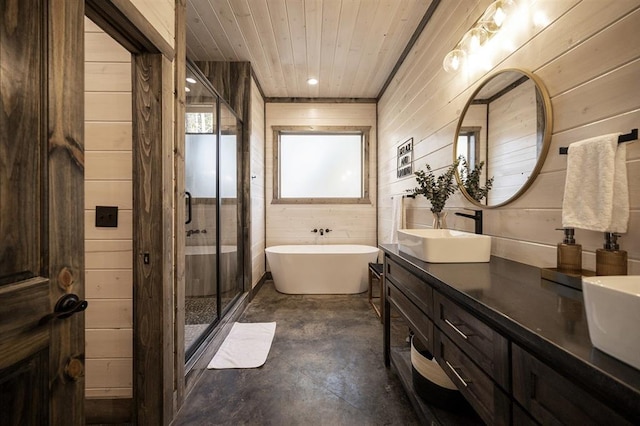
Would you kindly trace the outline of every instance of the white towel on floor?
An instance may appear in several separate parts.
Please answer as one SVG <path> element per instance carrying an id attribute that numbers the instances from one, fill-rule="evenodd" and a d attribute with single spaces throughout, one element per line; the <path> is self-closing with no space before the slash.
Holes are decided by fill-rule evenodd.
<path id="1" fill-rule="evenodd" d="M 562 211 L 562 226 L 604 232 L 626 232 L 629 218 L 629 197 L 626 166 L 626 145 L 617 143 L 620 133 L 615 133 L 592 138 L 578 142 L 569 144 L 565 187 Z"/>
<path id="2" fill-rule="evenodd" d="M 215 355 L 210 362 L 207 368 L 212 369 L 255 368 L 262 366 L 266 361 L 275 332 L 276 322 L 264 323 L 241 323 L 235 322 L 230 332 Z"/>
<path id="3" fill-rule="evenodd" d="M 388 240 L 390 244 L 395 244 L 398 242 L 397 233 L 397 229 L 404 229 L 405 219 L 404 215 L 405 215 L 403 203 L 404 197 L 403 195 L 392 196 L 391 226 Z"/>

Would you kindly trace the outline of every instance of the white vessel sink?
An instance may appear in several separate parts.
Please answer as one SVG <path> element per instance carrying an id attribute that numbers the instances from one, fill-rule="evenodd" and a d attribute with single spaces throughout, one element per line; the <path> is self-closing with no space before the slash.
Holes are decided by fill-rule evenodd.
<path id="1" fill-rule="evenodd" d="M 583 292 L 589 332 L 592 344 L 602 351 L 640 370 L 640 333 L 638 329 L 640 322 L 640 276 L 596 276 L 594 277 L 583 277 Z"/>
<path id="2" fill-rule="evenodd" d="M 397 231 L 399 250 L 426 262 L 437 263 L 465 263 L 488 262 L 490 258 L 491 248 L 491 237 L 460 231 L 445 229 L 401 229 Z"/>

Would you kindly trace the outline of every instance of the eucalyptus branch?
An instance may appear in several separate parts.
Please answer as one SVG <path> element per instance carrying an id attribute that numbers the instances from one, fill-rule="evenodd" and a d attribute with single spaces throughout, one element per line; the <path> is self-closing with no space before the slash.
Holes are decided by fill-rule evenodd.
<path id="1" fill-rule="evenodd" d="M 484 161 L 474 165 L 472 170 L 465 158 L 461 156 L 458 160 L 461 160 L 462 166 L 460 173 L 462 184 L 468 194 L 474 199 L 479 202 L 488 195 L 488 193 L 492 187 L 494 179 L 494 176 L 487 180 L 484 187 L 480 186 L 482 170 L 485 163 Z"/>
<path id="2" fill-rule="evenodd" d="M 449 196 L 453 194 L 458 188 L 454 181 L 455 173 L 461 159 L 457 159 L 444 173 L 437 177 L 434 175 L 430 165 L 426 164 L 426 171 L 418 170 L 414 173 L 418 186 L 411 191 L 415 195 L 424 195 L 431 203 L 431 211 L 435 213 L 442 211 Z"/>

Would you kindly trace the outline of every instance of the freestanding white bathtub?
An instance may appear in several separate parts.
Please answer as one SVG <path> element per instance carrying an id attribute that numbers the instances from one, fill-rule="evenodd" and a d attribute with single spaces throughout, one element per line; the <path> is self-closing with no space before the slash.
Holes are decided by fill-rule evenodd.
<path id="1" fill-rule="evenodd" d="M 283 245 L 269 247 L 265 251 L 274 282 L 277 291 L 288 294 L 352 294 L 364 292 L 368 287 L 368 263 L 376 261 L 380 250 L 376 247 L 361 245 Z"/>

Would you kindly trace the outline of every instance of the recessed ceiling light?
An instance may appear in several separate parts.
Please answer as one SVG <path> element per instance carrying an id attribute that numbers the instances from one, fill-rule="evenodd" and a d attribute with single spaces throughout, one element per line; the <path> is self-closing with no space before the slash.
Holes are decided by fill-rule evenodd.
<path id="1" fill-rule="evenodd" d="M 310 85 L 314 85 L 318 84 L 318 80 L 314 78 L 309 78 L 307 81 L 308 84 Z"/>
<path id="2" fill-rule="evenodd" d="M 186 80 L 189 83 L 196 83 L 196 80 L 195 79 L 191 77 L 187 77 Z"/>
<path id="3" fill-rule="evenodd" d="M 188 92 L 192 91 L 191 90 L 189 87 L 185 87 L 185 91 Z"/>

